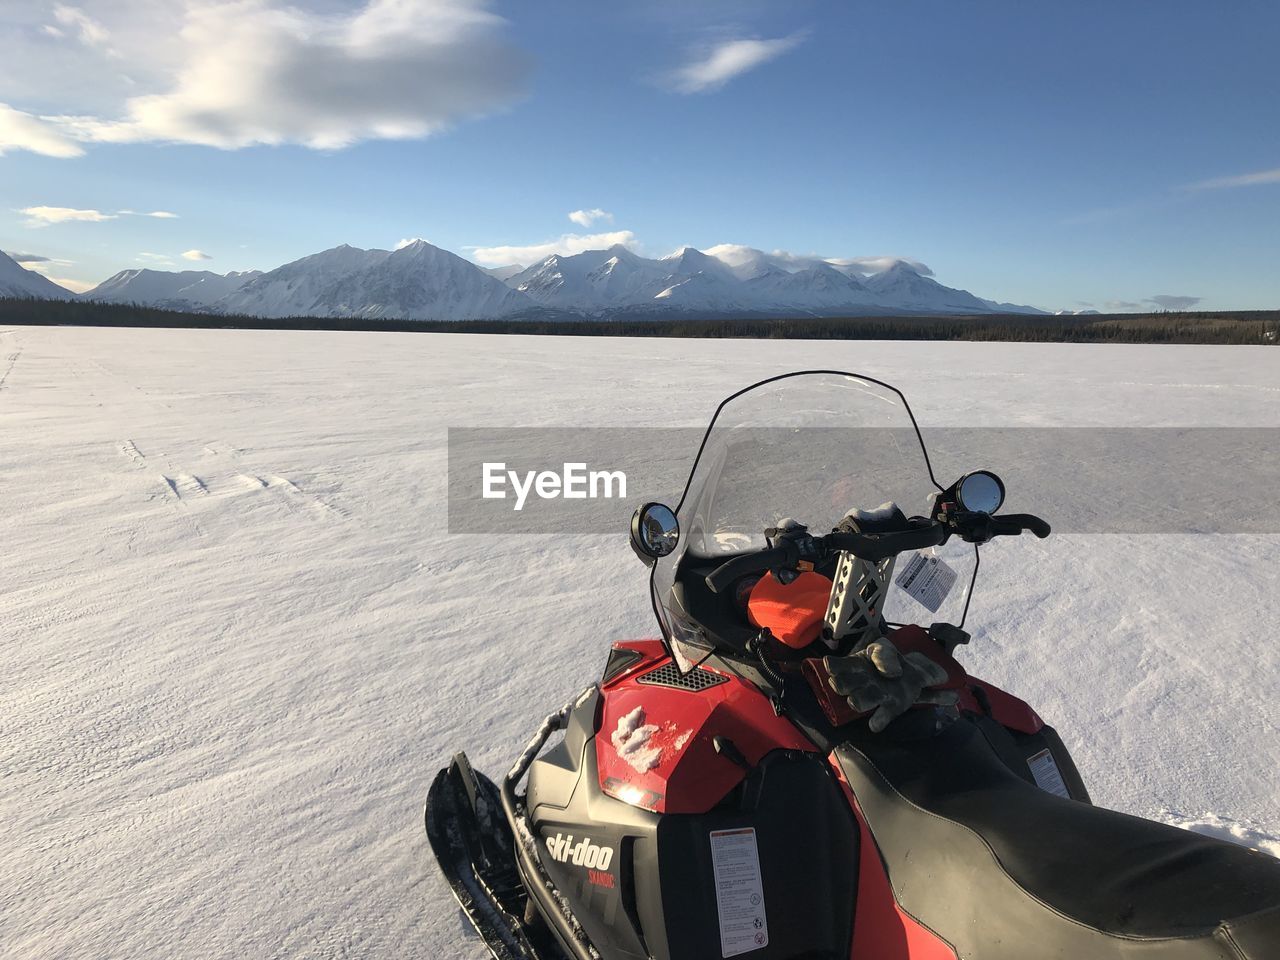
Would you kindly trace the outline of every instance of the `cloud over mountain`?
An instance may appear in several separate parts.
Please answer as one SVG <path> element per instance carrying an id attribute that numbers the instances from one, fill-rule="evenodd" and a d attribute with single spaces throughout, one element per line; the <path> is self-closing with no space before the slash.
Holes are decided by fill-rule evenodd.
<path id="1" fill-rule="evenodd" d="M 565 234 L 557 239 L 528 245 L 503 245 L 488 247 L 476 247 L 470 251 L 473 259 L 480 264 L 488 266 L 500 266 L 513 263 L 527 264 L 542 260 L 553 255 L 571 255 L 594 249 L 602 249 L 620 245 L 630 248 L 637 245 L 636 235 L 629 229 L 588 235 Z"/>

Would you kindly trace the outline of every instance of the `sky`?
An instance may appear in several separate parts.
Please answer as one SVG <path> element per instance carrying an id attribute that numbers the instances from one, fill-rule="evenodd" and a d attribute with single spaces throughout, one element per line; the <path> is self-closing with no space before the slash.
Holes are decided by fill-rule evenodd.
<path id="1" fill-rule="evenodd" d="M 1177 0 L 1048 3 L 911 0 L 895 3 L 734 0 L 649 0 L 640 4 L 463 0 L 79 0 L 4 0 L 0 16 L 0 249 L 78 291 L 124 268 L 263 270 L 340 243 L 385 248 L 417 236 L 490 267 L 622 242 L 648 256 L 731 243 L 829 258 L 902 257 L 921 262 L 941 282 L 989 298 L 1051 309 L 1280 308 L 1280 3 L 1252 0 L 1214 7 Z"/>

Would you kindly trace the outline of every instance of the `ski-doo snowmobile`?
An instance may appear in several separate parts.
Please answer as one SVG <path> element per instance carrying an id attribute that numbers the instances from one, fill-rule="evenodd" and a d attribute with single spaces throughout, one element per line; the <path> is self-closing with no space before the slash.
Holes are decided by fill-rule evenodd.
<path id="1" fill-rule="evenodd" d="M 1094 806 L 1062 738 L 1026 702 L 966 672 L 953 655 L 963 643 L 979 550 L 999 537 L 1050 534 L 1049 524 L 1033 515 L 1001 513 L 1005 485 L 992 472 L 973 469 L 948 486 L 939 483 L 912 412 L 899 390 L 869 377 L 818 370 L 758 382 L 721 403 L 707 428 L 678 505 L 644 504 L 632 519 L 631 546 L 650 567 L 649 588 L 661 638 L 614 643 L 599 681 L 549 716 L 498 786 L 457 755 L 429 787 L 425 815 L 428 838 L 457 900 L 499 960 L 699 960 L 740 956 L 769 960 L 1275 960 L 1280 957 L 1280 861 L 1248 848 Z M 896 707 L 891 695 L 911 669 L 924 678 Z M 852 663 L 875 683 L 843 683 Z"/>

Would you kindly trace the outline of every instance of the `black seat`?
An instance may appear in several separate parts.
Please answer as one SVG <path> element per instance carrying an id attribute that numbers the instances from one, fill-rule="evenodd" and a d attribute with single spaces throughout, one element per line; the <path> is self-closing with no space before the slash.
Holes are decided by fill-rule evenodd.
<path id="1" fill-rule="evenodd" d="M 973 725 L 961 719 L 935 735 L 917 739 L 873 738 L 838 746 L 836 755 L 879 847 L 895 894 L 902 908 L 949 943 L 964 960 L 1121 960 L 1277 960 L 1280 956 L 1280 861 L 1244 847 L 1052 795 L 1026 782 L 1005 767 Z"/>

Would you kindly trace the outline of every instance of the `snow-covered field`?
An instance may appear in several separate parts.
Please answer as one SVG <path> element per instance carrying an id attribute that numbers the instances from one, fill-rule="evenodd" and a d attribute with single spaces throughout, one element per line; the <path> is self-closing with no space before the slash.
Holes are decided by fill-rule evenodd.
<path id="1" fill-rule="evenodd" d="M 488 771 L 502 771 L 542 715 L 600 672 L 609 639 L 652 634 L 642 569 L 626 547 L 623 506 L 617 535 L 565 538 L 446 535 L 446 426 L 699 424 L 729 390 L 785 369 L 837 365 L 901 385 L 925 425 L 1274 425 L 1280 422 L 1280 350 L 1261 348 L 623 340 L 428 335 L 0 328 L 0 609 L 5 667 L 0 687 L 0 955 L 25 958 L 192 957 L 478 957 L 431 862 L 419 815 L 431 774 L 459 747 Z M 964 655 L 972 670 L 1027 697 L 1065 736 L 1098 802 L 1280 852 L 1280 648 L 1275 639 L 1280 536 L 1075 536 L 1003 542 L 988 550 L 970 623 L 983 625 Z"/>

